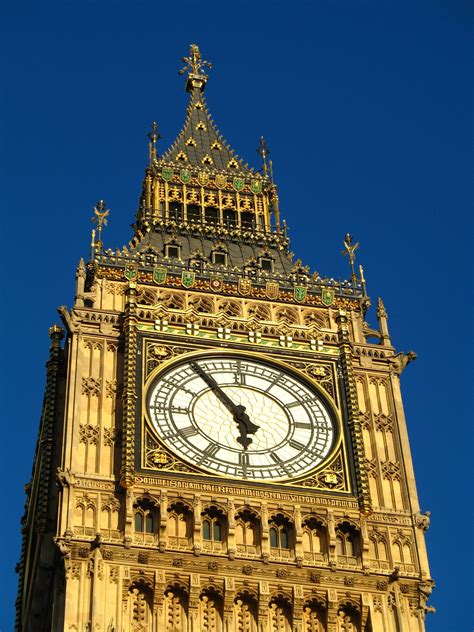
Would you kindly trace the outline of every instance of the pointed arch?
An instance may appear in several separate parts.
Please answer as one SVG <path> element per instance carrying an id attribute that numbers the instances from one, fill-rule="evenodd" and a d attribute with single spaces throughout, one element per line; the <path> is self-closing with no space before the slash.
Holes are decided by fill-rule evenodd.
<path id="1" fill-rule="evenodd" d="M 255 596 L 248 591 L 247 590 L 238 592 L 234 600 L 233 611 L 236 628 L 239 632 L 257 632 L 258 602 Z"/>

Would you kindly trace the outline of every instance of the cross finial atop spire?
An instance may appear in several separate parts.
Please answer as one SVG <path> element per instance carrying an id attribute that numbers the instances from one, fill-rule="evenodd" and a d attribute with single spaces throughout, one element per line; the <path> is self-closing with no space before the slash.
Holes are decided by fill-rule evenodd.
<path id="1" fill-rule="evenodd" d="M 257 153 L 261 156 L 263 163 L 263 173 L 266 178 L 267 175 L 267 166 L 266 159 L 269 154 L 270 154 L 270 150 L 268 148 L 265 140 L 263 136 L 261 136 L 259 140 L 260 147 L 258 148 L 257 149 Z"/>
<path id="2" fill-rule="evenodd" d="M 193 88 L 198 88 L 202 91 L 207 81 L 208 77 L 203 70 L 203 67 L 212 68 L 212 64 L 202 58 L 199 48 L 196 44 L 191 44 L 189 57 L 182 57 L 182 61 L 186 64 L 178 73 L 181 75 L 188 71 L 188 77 L 186 85 L 186 89 L 188 92 L 192 92 Z"/>

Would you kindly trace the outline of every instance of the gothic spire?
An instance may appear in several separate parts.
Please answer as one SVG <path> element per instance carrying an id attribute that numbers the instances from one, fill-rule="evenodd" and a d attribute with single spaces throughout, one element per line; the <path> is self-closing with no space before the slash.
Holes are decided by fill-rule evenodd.
<path id="1" fill-rule="evenodd" d="M 197 45 L 191 44 L 189 57 L 181 58 L 186 65 L 180 70 L 179 75 L 187 72 L 186 89 L 190 96 L 186 117 L 182 130 L 172 145 L 161 158 L 167 162 L 175 162 L 184 167 L 198 167 L 205 170 L 229 171 L 235 175 L 244 175 L 253 172 L 233 150 L 223 137 L 214 122 L 208 109 L 203 92 L 208 79 L 204 71 L 204 67 L 211 68 L 210 62 L 203 60 Z"/>

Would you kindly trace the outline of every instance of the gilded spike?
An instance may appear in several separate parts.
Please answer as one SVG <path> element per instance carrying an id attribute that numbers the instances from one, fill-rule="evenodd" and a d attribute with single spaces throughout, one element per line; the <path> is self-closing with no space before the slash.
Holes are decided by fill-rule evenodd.
<path id="1" fill-rule="evenodd" d="M 155 121 L 152 124 L 152 130 L 146 134 L 149 139 L 149 157 L 150 163 L 154 162 L 157 157 L 156 148 L 156 144 L 157 140 L 161 138 L 161 136 L 158 131 L 158 127 Z"/>
<path id="2" fill-rule="evenodd" d="M 343 256 L 348 256 L 351 269 L 351 279 L 354 284 L 357 280 L 357 276 L 355 272 L 355 251 L 360 247 L 358 242 L 354 244 L 352 234 L 351 236 L 348 232 L 345 236 L 344 241 L 345 250 L 341 252 Z"/>
<path id="3" fill-rule="evenodd" d="M 266 178 L 267 175 L 267 168 L 266 159 L 270 152 L 266 144 L 266 142 L 263 136 L 261 136 L 259 142 L 260 146 L 257 149 L 257 153 L 261 156 L 263 164 L 263 173 Z"/>

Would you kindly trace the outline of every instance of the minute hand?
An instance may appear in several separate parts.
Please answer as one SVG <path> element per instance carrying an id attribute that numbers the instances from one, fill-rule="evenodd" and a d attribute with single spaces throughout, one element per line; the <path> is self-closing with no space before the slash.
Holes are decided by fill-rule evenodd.
<path id="1" fill-rule="evenodd" d="M 239 404 L 235 404 L 219 386 L 215 379 L 206 373 L 198 364 L 193 362 L 191 363 L 191 367 L 203 380 L 209 386 L 216 396 L 232 414 L 234 419 L 238 424 L 240 432 L 243 436 L 239 437 L 238 440 L 245 448 L 253 441 L 246 435 L 255 433 L 260 427 L 252 423 L 245 411 L 245 407 Z"/>

